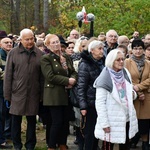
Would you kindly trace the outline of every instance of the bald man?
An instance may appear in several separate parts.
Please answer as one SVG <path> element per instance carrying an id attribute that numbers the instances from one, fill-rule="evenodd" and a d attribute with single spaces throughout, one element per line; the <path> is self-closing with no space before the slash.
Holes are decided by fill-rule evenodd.
<path id="1" fill-rule="evenodd" d="M 127 47 L 129 44 L 129 39 L 126 35 L 122 35 L 118 37 L 118 45 L 125 45 Z"/>
<path id="2" fill-rule="evenodd" d="M 72 39 L 78 39 L 79 37 L 79 32 L 77 30 L 73 29 L 74 30 L 71 30 L 69 38 L 69 40 Z"/>
<path id="3" fill-rule="evenodd" d="M 10 149 L 13 147 L 7 143 L 6 140 L 7 139 L 11 139 L 11 115 L 9 113 L 9 108 L 5 106 L 7 105 L 5 104 L 9 104 L 5 101 L 4 97 L 3 88 L 3 84 L 4 70 L 5 68 L 7 55 L 8 53 L 12 48 L 13 43 L 11 39 L 6 37 L 5 37 L 1 39 L 0 44 L 0 55 L 1 63 L 0 67 L 1 71 L 0 76 L 0 149 Z"/>
<path id="4" fill-rule="evenodd" d="M 39 103 L 41 99 L 42 87 L 43 82 L 42 81 L 42 77 L 40 65 L 40 57 L 41 57 L 43 53 L 35 46 L 34 41 L 34 36 L 33 32 L 29 29 L 25 28 L 20 33 L 20 44 L 9 52 L 6 66 L 5 70 L 4 85 L 4 98 L 11 102 L 10 113 L 12 116 L 12 137 L 14 148 L 16 150 L 21 150 L 23 145 L 21 141 L 21 128 L 22 116 L 26 116 L 27 122 L 26 140 L 25 144 L 25 148 L 28 150 L 34 150 L 36 143 L 36 116 L 38 113 Z"/>
<path id="5" fill-rule="evenodd" d="M 147 34 L 145 37 L 144 43 L 146 44 L 150 44 L 150 34 Z"/>

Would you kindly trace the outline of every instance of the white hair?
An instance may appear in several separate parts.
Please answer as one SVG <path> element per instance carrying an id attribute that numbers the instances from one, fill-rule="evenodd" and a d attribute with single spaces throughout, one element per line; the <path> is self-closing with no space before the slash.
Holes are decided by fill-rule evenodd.
<path id="1" fill-rule="evenodd" d="M 80 52 L 79 51 L 79 47 L 81 43 L 81 39 L 80 38 L 76 40 L 75 45 L 73 51 L 76 53 Z"/>
<path id="2" fill-rule="evenodd" d="M 94 40 L 91 42 L 90 43 L 88 46 L 88 52 L 90 53 L 92 49 L 96 48 L 100 46 L 104 46 L 103 42 L 102 42 L 98 40 Z"/>
<path id="3" fill-rule="evenodd" d="M 111 29 L 106 33 L 106 37 L 107 37 L 111 34 L 110 33 L 114 32 L 112 33 L 116 33 L 117 37 L 118 36 L 117 32 L 113 29 Z"/>
<path id="4" fill-rule="evenodd" d="M 23 28 L 25 29 L 21 30 L 20 35 L 21 40 L 23 38 L 21 37 L 25 34 L 28 34 L 29 33 L 34 35 L 33 31 L 27 28 Z"/>
<path id="5" fill-rule="evenodd" d="M 117 49 L 114 49 L 110 51 L 107 56 L 105 62 L 105 66 L 109 68 L 113 69 L 113 65 L 115 60 L 116 60 L 118 54 L 120 53 L 124 56 L 123 52 L 121 50 Z"/>

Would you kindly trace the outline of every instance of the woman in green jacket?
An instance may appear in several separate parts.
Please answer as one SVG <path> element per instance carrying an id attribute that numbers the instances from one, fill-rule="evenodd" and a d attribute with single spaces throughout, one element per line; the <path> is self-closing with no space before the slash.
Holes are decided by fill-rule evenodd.
<path id="1" fill-rule="evenodd" d="M 68 125 L 69 121 L 68 116 L 68 89 L 72 88 L 75 83 L 77 78 L 77 74 L 74 69 L 71 61 L 69 57 L 63 54 L 61 51 L 60 41 L 57 35 L 52 34 L 48 34 L 50 35 L 47 35 L 45 40 L 45 44 L 50 51 L 49 55 L 44 55 L 41 59 L 41 66 L 44 77 L 45 78 L 44 91 L 43 106 L 48 106 L 49 110 L 49 117 L 51 117 L 51 124 L 50 128 L 48 146 L 48 150 L 53 150 L 56 148 L 56 144 L 59 143 L 60 145 L 60 149 L 65 150 L 66 148 L 65 144 L 66 146 L 68 131 Z"/>

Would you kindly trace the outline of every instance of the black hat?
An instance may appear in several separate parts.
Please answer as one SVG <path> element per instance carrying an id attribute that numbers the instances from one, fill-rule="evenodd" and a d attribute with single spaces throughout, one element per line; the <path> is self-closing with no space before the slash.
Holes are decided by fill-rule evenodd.
<path id="1" fill-rule="evenodd" d="M 63 35 L 56 35 L 59 37 L 60 43 L 66 46 L 67 47 L 68 47 L 68 43 L 66 43 L 66 42 L 62 36 Z"/>
<path id="2" fill-rule="evenodd" d="M 4 38 L 8 36 L 7 35 L 5 31 L 0 31 L 0 38 Z"/>

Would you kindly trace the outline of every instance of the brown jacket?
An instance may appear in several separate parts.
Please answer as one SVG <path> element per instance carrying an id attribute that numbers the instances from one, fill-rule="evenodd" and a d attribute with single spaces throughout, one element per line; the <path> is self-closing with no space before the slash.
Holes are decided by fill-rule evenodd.
<path id="1" fill-rule="evenodd" d="M 39 102 L 41 98 L 42 90 L 42 76 L 40 64 L 40 57 L 42 56 L 42 52 L 36 47 L 33 47 L 33 51 L 31 53 L 27 53 L 27 52 L 22 45 L 21 43 L 20 45 L 16 47 L 9 52 L 6 64 L 4 82 L 4 95 L 5 99 L 11 101 L 10 113 L 16 115 L 36 115 L 38 114 Z"/>
<path id="2" fill-rule="evenodd" d="M 141 78 L 141 82 L 140 80 L 140 76 L 136 63 L 130 58 L 125 60 L 125 66 L 129 71 L 131 75 L 132 79 L 133 85 L 137 85 L 140 89 L 140 91 L 143 91 L 145 96 L 145 98 L 144 102 L 139 101 L 138 98 L 134 101 L 134 104 L 136 111 L 138 119 L 150 119 L 150 62 L 146 61 L 145 60 L 145 65 L 143 69 L 142 77 Z"/>

